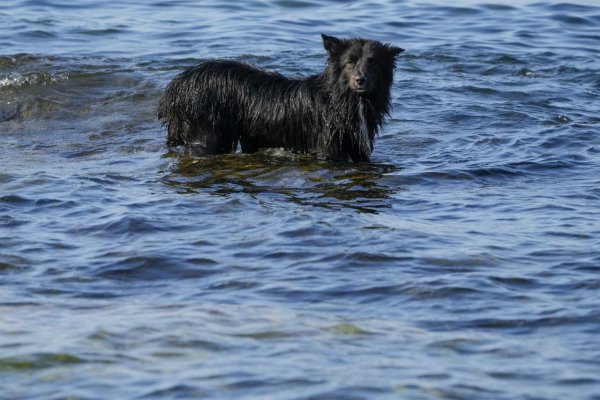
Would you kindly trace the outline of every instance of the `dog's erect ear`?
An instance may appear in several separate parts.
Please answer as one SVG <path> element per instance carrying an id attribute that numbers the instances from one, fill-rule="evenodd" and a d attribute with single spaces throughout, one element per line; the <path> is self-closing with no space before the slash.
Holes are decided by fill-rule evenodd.
<path id="1" fill-rule="evenodd" d="M 398 56 L 401 53 L 405 51 L 404 49 L 394 46 L 389 46 L 388 49 L 387 48 L 389 54 L 394 58 Z"/>
<path id="2" fill-rule="evenodd" d="M 323 42 L 324 47 L 328 54 L 332 56 L 338 53 L 344 47 L 343 42 L 342 40 L 332 36 L 324 35 L 326 34 L 321 34 Z"/>

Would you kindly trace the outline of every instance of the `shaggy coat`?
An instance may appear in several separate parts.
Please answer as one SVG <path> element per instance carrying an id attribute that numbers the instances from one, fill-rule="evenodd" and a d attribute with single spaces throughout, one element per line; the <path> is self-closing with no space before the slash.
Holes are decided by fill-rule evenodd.
<path id="1" fill-rule="evenodd" d="M 242 152 L 255 152 L 262 148 L 280 148 L 303 153 L 314 153 L 327 158 L 358 161 L 369 161 L 374 139 L 390 109 L 390 93 L 396 57 L 403 49 L 376 41 L 363 39 L 343 39 L 322 35 L 324 46 L 328 55 L 326 66 L 321 74 L 301 79 L 292 79 L 239 62 L 221 60 L 204 62 L 183 71 L 167 87 L 158 105 L 158 117 L 168 130 L 167 144 L 171 147 L 185 145 L 202 154 L 235 153 L 239 141 Z"/>

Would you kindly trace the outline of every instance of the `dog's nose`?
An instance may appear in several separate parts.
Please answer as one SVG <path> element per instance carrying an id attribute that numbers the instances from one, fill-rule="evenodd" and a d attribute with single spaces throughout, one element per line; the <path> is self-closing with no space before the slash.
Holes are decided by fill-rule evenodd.
<path id="1" fill-rule="evenodd" d="M 365 84 L 367 80 L 367 76 L 365 75 L 360 75 L 355 78 L 355 81 L 358 86 L 361 86 Z"/>

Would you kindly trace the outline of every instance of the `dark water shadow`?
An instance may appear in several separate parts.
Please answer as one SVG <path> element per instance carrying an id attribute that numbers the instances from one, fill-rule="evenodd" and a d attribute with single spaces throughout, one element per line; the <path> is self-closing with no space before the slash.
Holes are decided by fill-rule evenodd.
<path id="1" fill-rule="evenodd" d="M 397 167 L 388 164 L 366 163 L 354 164 L 319 160 L 307 155 L 300 155 L 278 150 L 268 150 L 253 154 L 239 154 L 198 157 L 185 154 L 166 153 L 165 157 L 173 160 L 162 179 L 163 183 L 187 194 L 202 192 L 225 197 L 237 194 L 245 194 L 259 199 L 272 198 L 281 201 L 336 210 L 347 208 L 369 213 L 376 213 L 380 208 L 391 208 L 390 196 L 401 188 L 389 187 L 380 181 L 383 176 L 397 171 Z"/>

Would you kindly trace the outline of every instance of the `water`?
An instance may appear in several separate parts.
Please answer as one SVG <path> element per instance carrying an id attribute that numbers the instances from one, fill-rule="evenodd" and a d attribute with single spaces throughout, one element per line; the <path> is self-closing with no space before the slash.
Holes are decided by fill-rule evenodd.
<path id="1" fill-rule="evenodd" d="M 600 399 L 600 5 L 594 1 L 563 2 L 383 1 L 356 2 L 295 0 L 209 1 L 121 1 L 4 0 L 0 10 L 0 399 L 206 398 L 357 399 Z M 393 116 L 376 142 L 371 164 L 328 163 L 275 150 L 259 154 L 193 158 L 169 152 L 154 113 L 162 89 L 178 71 L 201 60 L 218 57 L 242 60 L 291 75 L 318 73 L 324 61 L 319 32 L 343 36 L 368 36 L 404 47 L 393 89 Z"/>

